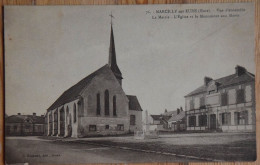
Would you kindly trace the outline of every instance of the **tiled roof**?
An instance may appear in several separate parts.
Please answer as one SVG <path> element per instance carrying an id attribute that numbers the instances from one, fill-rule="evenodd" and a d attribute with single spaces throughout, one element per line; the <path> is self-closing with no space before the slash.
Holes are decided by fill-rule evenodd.
<path id="1" fill-rule="evenodd" d="M 7 117 L 5 120 L 6 123 L 24 123 L 26 119 L 30 119 L 33 123 L 42 124 L 44 124 L 45 120 L 46 119 L 42 116 L 25 115 L 24 115 L 14 115 Z"/>
<path id="2" fill-rule="evenodd" d="M 175 122 L 182 120 L 184 117 L 185 119 L 185 111 L 181 111 L 178 115 L 177 112 L 175 116 L 174 114 L 168 121 L 172 121 L 170 122 L 177 121 Z"/>
<path id="3" fill-rule="evenodd" d="M 160 117 L 163 117 L 160 115 L 152 115 L 150 116 L 154 119 L 152 120 L 160 120 Z"/>
<path id="4" fill-rule="evenodd" d="M 127 96 L 129 100 L 129 110 L 143 111 L 136 96 L 131 95 L 127 95 Z"/>
<path id="5" fill-rule="evenodd" d="M 219 88 L 223 88 L 227 86 L 229 86 L 233 84 L 237 84 L 241 83 L 250 82 L 255 80 L 254 75 L 251 73 L 247 72 L 243 74 L 239 76 L 238 76 L 235 74 L 234 74 L 224 77 L 214 80 L 212 80 L 216 82 L 219 83 L 218 89 Z M 205 85 L 203 85 L 199 87 L 185 96 L 185 97 L 190 96 L 197 94 L 206 92 L 207 90 L 207 86 Z"/>
<path id="6" fill-rule="evenodd" d="M 170 116 L 178 114 L 177 113 L 176 109 L 175 111 L 168 111 L 163 113 L 162 115 L 165 116 Z"/>
<path id="7" fill-rule="evenodd" d="M 110 71 L 110 68 L 107 64 L 105 65 L 89 75 L 67 90 L 46 110 L 51 110 L 56 108 L 66 103 L 74 100 L 78 98 L 81 92 L 85 87 L 89 85 L 91 81 L 96 75 L 100 74 L 102 70 L 109 69 Z"/>
<path id="8" fill-rule="evenodd" d="M 162 116 L 162 118 L 164 121 L 168 121 L 171 117 L 172 116 Z"/>
<path id="9" fill-rule="evenodd" d="M 152 115 L 150 116 L 154 119 L 152 120 L 157 120 L 164 121 L 162 120 L 167 121 L 171 118 L 171 116 L 157 115 Z"/>

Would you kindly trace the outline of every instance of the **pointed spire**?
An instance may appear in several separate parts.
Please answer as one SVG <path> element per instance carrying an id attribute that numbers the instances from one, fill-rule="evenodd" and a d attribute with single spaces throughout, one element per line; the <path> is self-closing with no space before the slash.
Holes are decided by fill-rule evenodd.
<path id="1" fill-rule="evenodd" d="M 112 21 L 111 24 L 111 31 L 110 40 L 109 55 L 109 66 L 118 80 L 121 85 L 122 81 L 122 74 L 119 68 L 118 67 L 116 59 L 116 55 L 115 46 L 114 39 L 113 30 Z M 111 18 L 113 17 L 111 13 Z"/>

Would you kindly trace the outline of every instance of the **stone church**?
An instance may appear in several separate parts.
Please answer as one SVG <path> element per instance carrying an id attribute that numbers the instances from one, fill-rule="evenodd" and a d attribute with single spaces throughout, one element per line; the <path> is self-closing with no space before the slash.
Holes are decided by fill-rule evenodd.
<path id="1" fill-rule="evenodd" d="M 126 95 L 122 87 L 122 82 L 123 76 L 117 64 L 114 37 L 112 23 L 111 26 L 110 42 L 109 53 L 109 59 L 108 63 L 80 81 L 67 90 L 47 109 L 46 118 L 46 135 L 51 136 L 78 137 L 96 136 L 103 135 L 103 136 L 110 135 L 126 134 L 127 133 L 142 130 L 142 109 L 136 96 L 130 95 Z"/>

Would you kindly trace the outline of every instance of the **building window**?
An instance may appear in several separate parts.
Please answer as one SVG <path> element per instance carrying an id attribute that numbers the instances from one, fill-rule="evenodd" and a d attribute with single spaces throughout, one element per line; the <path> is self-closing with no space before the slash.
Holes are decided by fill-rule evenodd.
<path id="1" fill-rule="evenodd" d="M 11 129 L 10 130 L 10 126 L 6 126 L 6 132 L 9 133 L 10 133 Z"/>
<path id="2" fill-rule="evenodd" d="M 205 99 L 206 98 L 202 97 L 200 99 L 200 106 L 201 108 L 205 108 Z"/>
<path id="3" fill-rule="evenodd" d="M 77 120 L 76 111 L 76 107 L 75 102 L 73 107 L 74 119 L 74 124 Z"/>
<path id="4" fill-rule="evenodd" d="M 15 133 L 17 130 L 17 126 L 15 124 L 14 129 Z"/>
<path id="5" fill-rule="evenodd" d="M 66 122 L 69 123 L 68 119 L 69 113 L 69 109 L 67 105 L 66 112 Z"/>
<path id="6" fill-rule="evenodd" d="M 107 125 L 106 124 L 105 129 L 109 129 L 109 125 Z"/>
<path id="7" fill-rule="evenodd" d="M 93 100 L 91 95 L 88 95 L 87 102 L 87 111 L 89 112 L 94 111 L 93 108 L 92 104 L 93 106 Z"/>
<path id="8" fill-rule="evenodd" d="M 58 116 L 57 109 L 54 113 L 54 122 L 57 122 L 58 120 Z"/>
<path id="9" fill-rule="evenodd" d="M 190 110 L 194 109 L 194 103 L 192 98 L 190 101 Z"/>
<path id="10" fill-rule="evenodd" d="M 240 103 L 244 103 L 245 101 L 245 96 L 244 89 L 240 89 L 238 90 L 237 91 L 237 103 L 239 104 Z"/>
<path id="11" fill-rule="evenodd" d="M 135 125 L 136 119 L 135 115 L 130 115 L 130 125 Z"/>
<path id="12" fill-rule="evenodd" d="M 96 125 L 89 125 L 89 131 L 92 132 L 96 131 Z"/>
<path id="13" fill-rule="evenodd" d="M 100 101 L 100 94 L 98 92 L 97 97 L 97 108 L 96 106 L 97 110 L 96 108 L 97 112 L 96 110 L 97 113 L 95 114 L 100 115 L 101 114 L 101 110 Z"/>
<path id="14" fill-rule="evenodd" d="M 200 115 L 199 118 L 199 126 L 207 126 L 207 115 Z"/>
<path id="15" fill-rule="evenodd" d="M 228 97 L 227 93 L 222 93 L 221 96 L 221 104 L 222 106 L 226 106 L 228 102 Z"/>
<path id="16" fill-rule="evenodd" d="M 190 116 L 189 119 L 189 127 L 195 127 L 196 125 L 196 116 Z"/>
<path id="17" fill-rule="evenodd" d="M 41 131 L 42 129 L 42 127 L 40 125 L 37 127 L 38 131 Z"/>
<path id="18" fill-rule="evenodd" d="M 50 112 L 49 117 L 49 123 L 53 122 L 52 121 L 52 116 Z"/>
<path id="19" fill-rule="evenodd" d="M 238 125 L 244 125 L 248 124 L 248 112 L 247 111 L 244 111 L 240 112 L 235 112 L 234 114 L 235 120 L 235 124 Z"/>
<path id="20" fill-rule="evenodd" d="M 29 124 L 25 124 L 25 129 L 30 129 L 30 125 Z"/>
<path id="21" fill-rule="evenodd" d="M 116 110 L 116 96 L 113 96 L 113 116 L 116 116 L 117 115 Z"/>
<path id="22" fill-rule="evenodd" d="M 107 115 L 108 117 L 109 113 L 109 92 L 107 89 L 105 92 L 105 115 Z"/>
<path id="23" fill-rule="evenodd" d="M 124 125 L 122 124 L 118 124 L 117 126 L 117 130 L 122 131 L 124 131 Z"/>
<path id="24" fill-rule="evenodd" d="M 222 113 L 221 115 L 222 125 L 230 125 L 231 123 L 231 113 Z"/>

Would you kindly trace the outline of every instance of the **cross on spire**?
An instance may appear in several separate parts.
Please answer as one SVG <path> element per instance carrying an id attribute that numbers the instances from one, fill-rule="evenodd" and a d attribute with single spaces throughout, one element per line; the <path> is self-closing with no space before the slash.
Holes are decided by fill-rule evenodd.
<path id="1" fill-rule="evenodd" d="M 111 26 L 112 24 L 112 20 L 114 17 L 112 14 L 112 10 L 110 15 L 109 15 L 111 18 Z"/>
<path id="2" fill-rule="evenodd" d="M 110 68 L 119 82 L 121 85 L 122 83 L 122 78 L 123 80 L 122 74 L 117 64 L 116 57 L 116 53 L 115 46 L 114 37 L 113 33 L 112 20 L 114 17 L 111 11 L 111 14 L 109 15 L 111 18 L 111 29 L 110 40 L 109 55 L 109 59 L 108 64 Z"/>

